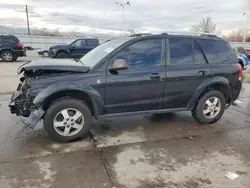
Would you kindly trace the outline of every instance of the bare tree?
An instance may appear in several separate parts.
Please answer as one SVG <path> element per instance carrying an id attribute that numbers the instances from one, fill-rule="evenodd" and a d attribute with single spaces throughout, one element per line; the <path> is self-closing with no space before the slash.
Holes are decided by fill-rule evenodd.
<path id="1" fill-rule="evenodd" d="M 191 31 L 200 32 L 208 32 L 206 33 L 214 32 L 216 29 L 216 25 L 212 20 L 210 17 L 206 17 L 208 18 L 204 18 L 198 23 L 200 24 L 193 25 L 191 29 Z"/>
<path id="2" fill-rule="evenodd" d="M 134 29 L 128 29 L 129 34 L 131 35 L 136 33 Z"/>
<path id="3" fill-rule="evenodd" d="M 225 39 L 231 42 L 241 42 L 243 41 L 244 33 L 244 29 L 237 29 L 239 30 L 234 30 L 230 33 L 229 34 L 229 35 L 224 37 Z M 247 38 L 248 40 L 248 37 Z"/>

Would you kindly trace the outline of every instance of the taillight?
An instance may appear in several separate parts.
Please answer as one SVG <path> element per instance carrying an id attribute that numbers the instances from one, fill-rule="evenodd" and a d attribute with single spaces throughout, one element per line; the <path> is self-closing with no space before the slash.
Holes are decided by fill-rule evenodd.
<path id="1" fill-rule="evenodd" d="M 22 45 L 19 41 L 17 44 L 17 47 L 22 47 Z"/>
<path id="2" fill-rule="evenodd" d="M 239 63 L 237 64 L 239 71 L 238 80 L 242 80 L 242 67 Z"/>

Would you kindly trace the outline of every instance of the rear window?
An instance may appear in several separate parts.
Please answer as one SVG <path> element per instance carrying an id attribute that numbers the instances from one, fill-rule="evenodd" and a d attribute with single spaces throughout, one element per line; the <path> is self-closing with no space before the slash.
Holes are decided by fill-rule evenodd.
<path id="1" fill-rule="evenodd" d="M 13 36 L 4 36 L 3 38 L 2 36 L 2 41 L 5 43 L 16 43 L 20 41 L 15 37 Z"/>
<path id="2" fill-rule="evenodd" d="M 210 64 L 228 64 L 237 63 L 237 58 L 232 48 L 228 42 L 222 41 L 214 40 L 198 39 L 197 41 L 201 47 L 207 59 Z"/>

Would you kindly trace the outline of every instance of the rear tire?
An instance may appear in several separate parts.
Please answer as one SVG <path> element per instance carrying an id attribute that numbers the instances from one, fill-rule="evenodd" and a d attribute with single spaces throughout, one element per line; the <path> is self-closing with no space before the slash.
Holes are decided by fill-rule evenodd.
<path id="1" fill-rule="evenodd" d="M 44 128 L 50 138 L 58 142 L 68 142 L 77 140 L 85 137 L 89 135 L 89 129 L 93 122 L 92 116 L 90 111 L 87 105 L 82 101 L 74 99 L 65 99 L 65 98 L 56 102 L 49 107 L 45 114 L 43 124 L 44 124 Z"/>
<path id="2" fill-rule="evenodd" d="M 57 54 L 57 58 L 67 58 L 68 56 L 68 54 L 64 52 L 60 52 Z"/>
<path id="3" fill-rule="evenodd" d="M 1 57 L 3 61 L 10 62 L 14 61 L 14 54 L 10 51 L 4 51 L 1 53 Z"/>
<path id="4" fill-rule="evenodd" d="M 203 124 L 211 124 L 217 122 L 222 116 L 225 110 L 226 106 L 226 101 L 224 95 L 219 91 L 215 90 L 211 90 L 206 93 L 200 98 L 192 112 L 194 119 Z"/>

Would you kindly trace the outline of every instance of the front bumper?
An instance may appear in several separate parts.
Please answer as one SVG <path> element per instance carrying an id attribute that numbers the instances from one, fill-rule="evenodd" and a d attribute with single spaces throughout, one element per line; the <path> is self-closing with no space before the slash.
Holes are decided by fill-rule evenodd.
<path id="1" fill-rule="evenodd" d="M 17 90 L 17 91 L 14 92 L 11 98 L 11 101 L 9 105 L 10 111 L 12 114 L 16 114 L 18 116 L 28 117 L 32 111 L 34 111 L 36 108 L 37 107 L 33 104 L 31 99 L 25 97 L 22 91 Z"/>
<path id="2" fill-rule="evenodd" d="M 50 56 L 53 58 L 57 56 L 57 50 L 54 48 L 50 48 L 52 49 L 49 49 Z"/>
<path id="3" fill-rule="evenodd" d="M 21 91 L 22 85 L 23 84 L 19 84 L 17 91 L 14 92 L 11 98 L 11 101 L 9 105 L 10 110 L 11 114 L 15 114 L 18 116 L 28 117 L 27 119 L 23 121 L 24 124 L 29 127 L 32 128 L 40 121 L 44 114 L 44 112 L 42 108 L 37 109 L 37 108 L 34 103 L 33 105 L 32 99 L 28 98 L 25 97 L 23 92 Z"/>

